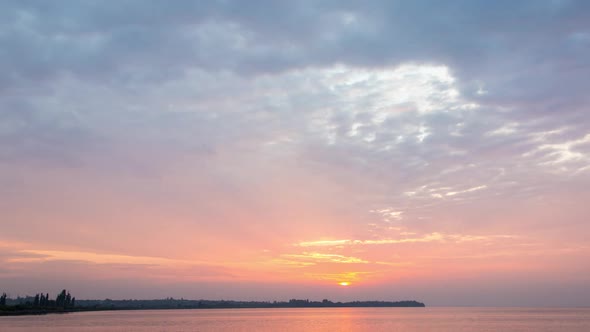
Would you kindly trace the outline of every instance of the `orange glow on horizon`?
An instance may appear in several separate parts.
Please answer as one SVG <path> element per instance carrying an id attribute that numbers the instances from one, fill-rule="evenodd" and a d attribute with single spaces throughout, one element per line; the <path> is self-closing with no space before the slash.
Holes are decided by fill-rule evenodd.
<path id="1" fill-rule="evenodd" d="M 340 282 L 339 284 L 340 286 L 344 286 L 345 287 L 350 285 L 350 283 L 348 282 Z"/>

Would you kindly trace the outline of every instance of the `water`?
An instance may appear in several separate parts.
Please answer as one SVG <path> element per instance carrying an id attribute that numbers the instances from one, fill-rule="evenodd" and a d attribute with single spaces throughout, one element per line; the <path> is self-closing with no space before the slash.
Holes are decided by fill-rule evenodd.
<path id="1" fill-rule="evenodd" d="M 557 331 L 586 332 L 590 331 L 590 308 L 577 309 L 515 308 L 300 308 L 296 309 L 225 309 L 203 310 L 155 310 L 90 312 L 36 316 L 0 317 L 0 332 L 23 331 L 107 331 L 263 331 L 397 331 L 420 332 L 495 331 L 536 332 Z"/>

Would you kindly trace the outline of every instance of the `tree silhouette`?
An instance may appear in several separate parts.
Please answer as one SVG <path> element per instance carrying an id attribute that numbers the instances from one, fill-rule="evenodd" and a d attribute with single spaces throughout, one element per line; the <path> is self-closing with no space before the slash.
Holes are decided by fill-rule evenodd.
<path id="1" fill-rule="evenodd" d="M 56 297 L 56 307 L 60 308 L 64 308 L 66 307 L 66 303 L 67 293 L 65 289 Z"/>
<path id="2" fill-rule="evenodd" d="M 4 306 L 6 305 L 6 301 L 7 295 L 8 294 L 4 293 L 0 296 L 0 306 Z"/>

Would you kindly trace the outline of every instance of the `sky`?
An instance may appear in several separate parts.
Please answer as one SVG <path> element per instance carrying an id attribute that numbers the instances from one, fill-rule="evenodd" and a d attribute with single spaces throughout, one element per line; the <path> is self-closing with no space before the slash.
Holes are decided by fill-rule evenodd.
<path id="1" fill-rule="evenodd" d="M 39 1 L 7 0 L 0 2 L 0 290 L 15 296 L 68 289 L 78 298 L 161 298 L 273 300 L 296 298 L 347 300 L 418 300 L 434 306 L 590 306 L 590 93 L 590 1 L 420 1 L 371 0 L 221 1 Z"/>

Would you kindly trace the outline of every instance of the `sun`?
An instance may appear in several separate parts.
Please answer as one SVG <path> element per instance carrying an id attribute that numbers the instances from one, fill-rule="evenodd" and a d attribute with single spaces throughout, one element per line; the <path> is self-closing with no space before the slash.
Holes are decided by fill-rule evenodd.
<path id="1" fill-rule="evenodd" d="M 341 286 L 345 286 L 343 287 L 348 286 L 350 285 L 350 282 L 340 282 L 339 285 Z"/>

